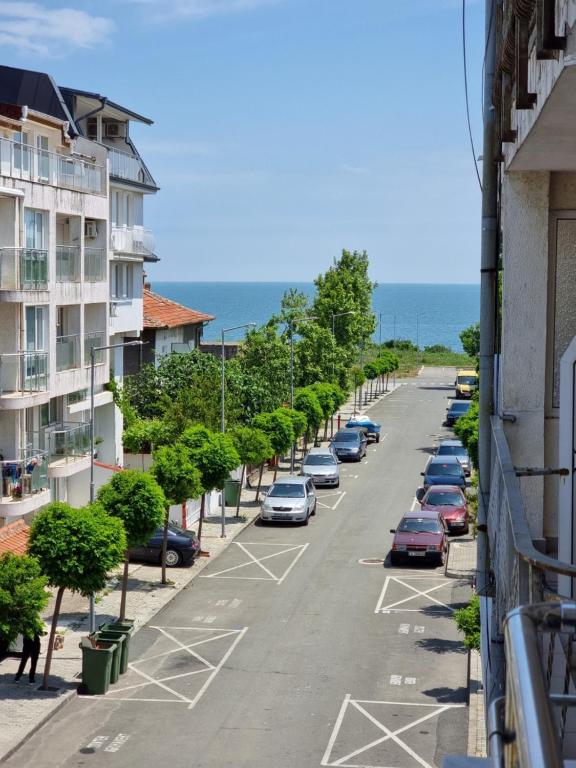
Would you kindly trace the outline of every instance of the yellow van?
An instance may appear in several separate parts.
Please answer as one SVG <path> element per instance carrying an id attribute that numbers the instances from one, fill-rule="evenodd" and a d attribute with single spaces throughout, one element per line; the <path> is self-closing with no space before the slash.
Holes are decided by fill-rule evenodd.
<path id="1" fill-rule="evenodd" d="M 456 399 L 466 399 L 471 397 L 472 393 L 478 389 L 478 375 L 476 371 L 471 369 L 462 369 L 457 372 L 457 376 L 455 384 L 455 395 Z"/>

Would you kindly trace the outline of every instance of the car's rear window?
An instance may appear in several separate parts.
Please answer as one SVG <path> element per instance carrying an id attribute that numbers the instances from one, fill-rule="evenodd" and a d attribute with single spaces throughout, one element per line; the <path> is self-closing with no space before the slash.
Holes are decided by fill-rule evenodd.
<path id="1" fill-rule="evenodd" d="M 450 407 L 451 412 L 457 411 L 455 412 L 467 412 L 470 407 L 470 402 L 453 402 Z"/>
<path id="2" fill-rule="evenodd" d="M 320 466 L 324 466 L 336 464 L 336 461 L 334 457 L 330 455 L 323 455 L 313 454 L 306 457 L 304 461 L 304 465 Z"/>
<path id="3" fill-rule="evenodd" d="M 455 462 L 454 463 L 446 464 L 439 462 L 433 462 L 428 466 L 427 474 L 440 476 L 449 475 L 462 475 L 463 471 L 461 465 Z"/>
<path id="4" fill-rule="evenodd" d="M 335 435 L 334 442 L 359 442 L 358 432 L 351 430 L 344 432 L 339 432 Z"/>
<path id="5" fill-rule="evenodd" d="M 425 503 L 434 506 L 450 505 L 451 506 L 459 506 L 463 503 L 462 496 L 455 492 L 435 492 L 430 493 L 426 498 Z"/>
<path id="6" fill-rule="evenodd" d="M 304 486 L 299 484 L 275 483 L 272 487 L 268 495 L 272 497 L 303 498 L 305 495 Z"/>
<path id="7" fill-rule="evenodd" d="M 437 455 L 465 456 L 467 455 L 467 451 L 463 446 L 445 445 L 440 445 L 437 452 Z"/>
<path id="8" fill-rule="evenodd" d="M 400 524 L 397 530 L 401 532 L 415 532 L 430 533 L 442 533 L 442 528 L 440 523 L 434 520 L 426 519 L 408 518 L 410 519 L 403 519 Z"/>

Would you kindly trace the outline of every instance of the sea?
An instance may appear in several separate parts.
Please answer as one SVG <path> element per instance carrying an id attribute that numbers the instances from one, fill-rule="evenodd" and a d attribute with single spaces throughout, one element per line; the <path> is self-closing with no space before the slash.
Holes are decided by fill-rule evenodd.
<path id="1" fill-rule="evenodd" d="M 456 351 L 462 351 L 459 332 L 480 320 L 480 286 L 476 284 L 392 284 L 378 284 L 373 293 L 373 310 L 377 314 L 378 324 L 373 340 L 409 339 L 422 348 L 438 344 Z M 312 282 L 161 282 L 153 282 L 152 290 L 186 306 L 216 316 L 205 328 L 203 336 L 206 341 L 220 340 L 222 329 L 250 323 L 265 324 L 273 314 L 278 314 L 283 294 L 293 287 L 313 299 L 315 288 Z M 234 331 L 226 334 L 226 339 L 230 341 L 242 338 L 244 331 Z"/>

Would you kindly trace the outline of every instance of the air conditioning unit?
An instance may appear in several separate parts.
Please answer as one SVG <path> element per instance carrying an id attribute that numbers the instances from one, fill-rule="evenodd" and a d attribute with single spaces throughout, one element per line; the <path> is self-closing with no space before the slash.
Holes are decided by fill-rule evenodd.
<path id="1" fill-rule="evenodd" d="M 98 236 L 98 231 L 96 221 L 92 220 L 85 220 L 84 225 L 84 234 L 86 239 L 94 239 Z"/>
<path id="2" fill-rule="evenodd" d="M 126 137 L 126 127 L 125 123 L 111 122 L 106 122 L 105 125 L 105 135 L 109 138 Z"/>
<path id="3" fill-rule="evenodd" d="M 87 134 L 88 138 L 92 139 L 96 139 L 97 137 L 98 128 L 97 123 L 97 119 L 92 118 L 87 120 Z"/>

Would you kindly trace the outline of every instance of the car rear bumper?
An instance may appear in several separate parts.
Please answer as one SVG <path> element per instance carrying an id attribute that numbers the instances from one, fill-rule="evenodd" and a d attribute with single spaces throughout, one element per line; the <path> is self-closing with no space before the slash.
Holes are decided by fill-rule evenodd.
<path id="1" fill-rule="evenodd" d="M 400 563 L 414 562 L 437 563 L 441 560 L 442 552 L 412 552 L 408 551 L 402 552 L 392 551 L 392 559 Z"/>

